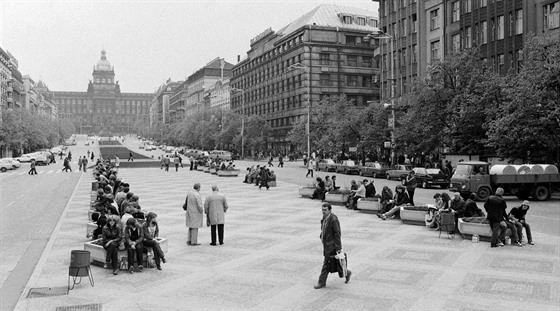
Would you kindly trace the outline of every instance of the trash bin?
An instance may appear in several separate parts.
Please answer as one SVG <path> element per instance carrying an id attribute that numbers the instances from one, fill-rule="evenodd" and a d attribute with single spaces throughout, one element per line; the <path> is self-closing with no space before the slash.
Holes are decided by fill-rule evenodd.
<path id="1" fill-rule="evenodd" d="M 88 277 L 90 282 L 91 286 L 94 286 L 93 276 L 91 272 L 90 263 L 90 252 L 83 250 L 72 250 L 71 253 L 68 282 L 68 290 L 73 289 L 76 284 L 80 284 L 82 277 Z M 69 283 L 72 278 L 72 285 Z"/>

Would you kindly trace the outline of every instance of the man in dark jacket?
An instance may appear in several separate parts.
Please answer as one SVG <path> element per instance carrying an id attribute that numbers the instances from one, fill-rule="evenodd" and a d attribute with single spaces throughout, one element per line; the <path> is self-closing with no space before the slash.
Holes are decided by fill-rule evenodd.
<path id="1" fill-rule="evenodd" d="M 531 230 L 529 224 L 526 222 L 525 217 L 528 211 L 529 207 L 529 201 L 525 200 L 520 207 L 515 207 L 511 209 L 509 216 L 510 221 L 513 222 L 516 227 L 517 231 L 519 242 L 522 242 L 522 231 L 524 227 L 527 235 L 528 244 L 534 245 L 532 239 Z"/>
<path id="2" fill-rule="evenodd" d="M 415 190 L 417 186 L 417 180 L 414 171 L 410 171 L 408 175 L 406 176 L 405 180 L 405 184 L 409 199 L 409 203 L 414 206 L 414 196 Z"/>
<path id="3" fill-rule="evenodd" d="M 363 182 L 365 186 L 366 190 L 366 197 L 374 197 L 376 194 L 376 190 L 374 184 L 374 180 L 370 180 L 372 181 L 368 183 L 368 179 L 364 179 Z"/>
<path id="4" fill-rule="evenodd" d="M 483 217 L 485 216 L 483 211 L 477 206 L 476 199 L 476 195 L 475 193 L 471 193 L 465 204 L 465 210 L 464 217 Z"/>
<path id="5" fill-rule="evenodd" d="M 502 196 L 504 193 L 504 188 L 497 188 L 495 195 L 489 197 L 484 206 L 487 212 L 487 219 L 489 220 L 492 231 L 491 246 L 492 247 L 504 246 L 503 242 L 502 242 L 505 238 L 507 227 L 507 212 L 506 214 L 507 205 L 505 201 Z M 511 241 L 518 246 L 522 246 L 517 239 L 517 234 L 514 229 L 512 233 L 514 236 L 515 241 Z"/>
<path id="6" fill-rule="evenodd" d="M 342 250 L 341 241 L 341 233 L 339 219 L 331 212 L 332 206 L 327 203 L 322 203 L 322 209 L 323 217 L 321 221 L 321 232 L 320 236 L 323 246 L 323 250 L 324 260 L 321 272 L 319 277 L 318 284 L 314 286 L 315 289 L 319 289 L 325 287 L 330 268 L 330 264 L 331 260 L 338 260 L 333 257 Z M 347 270 L 345 283 L 349 283 L 352 274 L 350 270 Z"/>

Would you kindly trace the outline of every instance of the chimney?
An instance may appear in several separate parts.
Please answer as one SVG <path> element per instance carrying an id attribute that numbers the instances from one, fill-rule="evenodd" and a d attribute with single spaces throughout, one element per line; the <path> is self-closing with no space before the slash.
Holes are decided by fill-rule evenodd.
<path id="1" fill-rule="evenodd" d="M 237 55 L 237 62 L 240 62 L 240 55 Z"/>

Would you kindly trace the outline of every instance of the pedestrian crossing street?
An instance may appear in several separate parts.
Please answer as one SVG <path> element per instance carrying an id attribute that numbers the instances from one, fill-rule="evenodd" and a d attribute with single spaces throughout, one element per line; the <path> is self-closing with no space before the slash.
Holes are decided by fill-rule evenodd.
<path id="1" fill-rule="evenodd" d="M 66 172 L 62 171 L 62 167 L 56 167 L 58 168 L 50 167 L 37 166 L 36 168 L 38 176 L 39 175 L 57 174 L 64 173 L 85 173 L 82 171 L 78 171 L 76 166 L 74 169 L 73 167 L 71 172 Z M 26 167 L 22 167 L 15 170 L 11 170 L 4 173 L 0 173 L 0 177 L 5 176 L 5 177 L 9 176 L 20 175 L 28 174 L 29 170 L 29 167 L 25 168 Z M 91 170 L 89 169 L 88 169 L 87 173 Z"/>

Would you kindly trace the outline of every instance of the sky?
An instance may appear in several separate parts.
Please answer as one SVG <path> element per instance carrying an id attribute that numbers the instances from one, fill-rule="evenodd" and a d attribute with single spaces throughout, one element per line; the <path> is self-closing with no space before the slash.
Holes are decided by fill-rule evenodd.
<path id="1" fill-rule="evenodd" d="M 92 1 L 0 0 L 0 47 L 8 51 L 18 60 L 20 72 L 36 81 L 43 80 L 51 91 L 72 91 L 85 92 L 92 75 L 93 67 L 100 58 L 102 49 L 106 50 L 107 60 L 114 66 L 115 80 L 119 80 L 122 92 L 152 93 L 169 78 L 173 81 L 181 81 L 218 56 L 235 65 L 239 54 L 243 60 L 250 48 L 250 39 L 271 27 L 275 32 L 321 4 L 332 4 L 362 8 L 377 12 L 377 4 L 369 0 L 354 1 L 346 0 L 325 0 L 321 1 L 301 0 L 206 0 L 144 1 L 102 0 Z"/>

